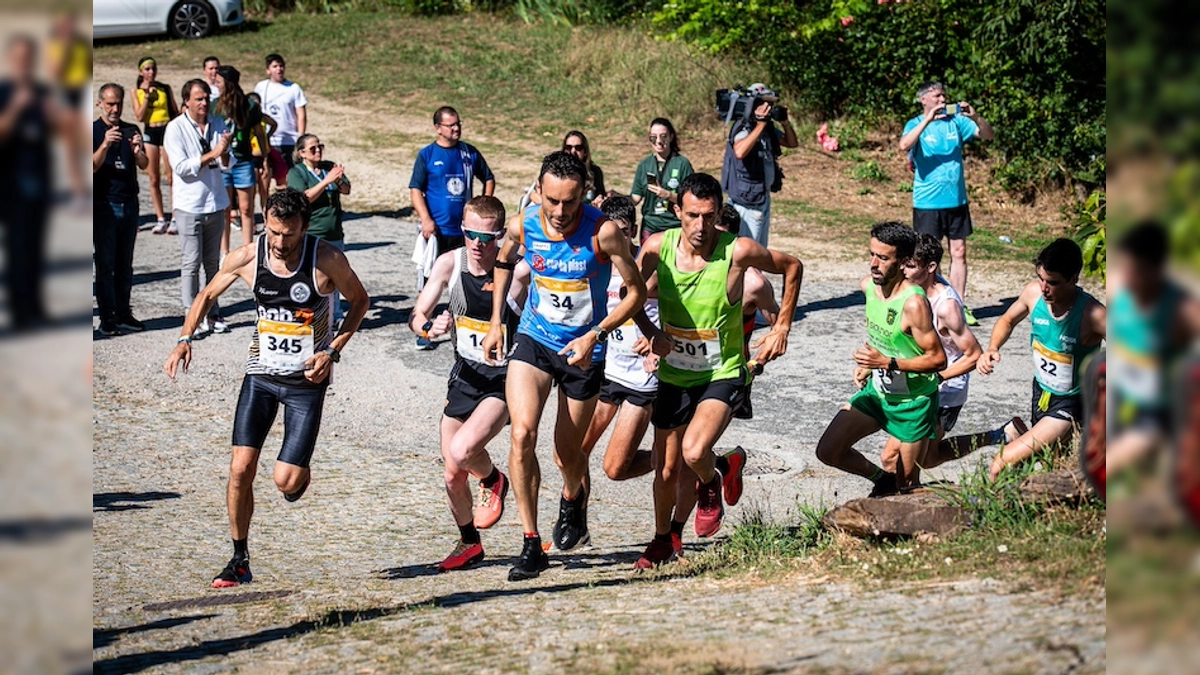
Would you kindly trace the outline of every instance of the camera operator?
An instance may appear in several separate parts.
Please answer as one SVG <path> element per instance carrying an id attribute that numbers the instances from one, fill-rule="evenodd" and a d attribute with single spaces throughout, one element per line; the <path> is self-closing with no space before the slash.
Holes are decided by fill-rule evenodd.
<path id="1" fill-rule="evenodd" d="M 783 174 L 777 163 L 783 147 L 796 148 L 799 144 L 785 107 L 778 105 L 778 96 L 762 83 L 752 85 L 747 92 L 754 97 L 751 114 L 734 122 L 728 134 L 722 170 L 722 187 L 741 218 L 740 236 L 751 237 L 765 248 L 768 244 L 770 205 L 770 193 L 781 190 Z M 784 130 L 781 134 L 774 121 L 780 121 Z"/>
<path id="2" fill-rule="evenodd" d="M 901 151 L 907 152 L 914 173 L 913 192 L 913 227 L 919 233 L 928 233 L 939 241 L 948 238 L 951 266 L 948 276 L 951 285 L 964 299 L 967 274 L 966 259 L 966 239 L 973 230 L 965 181 L 962 148 L 964 143 L 995 138 L 993 128 L 970 104 L 963 102 L 948 105 L 945 90 L 941 83 L 931 81 L 920 84 L 916 97 L 924 111 L 906 123 L 899 146 Z M 979 325 L 969 310 L 964 307 L 969 325 Z"/>

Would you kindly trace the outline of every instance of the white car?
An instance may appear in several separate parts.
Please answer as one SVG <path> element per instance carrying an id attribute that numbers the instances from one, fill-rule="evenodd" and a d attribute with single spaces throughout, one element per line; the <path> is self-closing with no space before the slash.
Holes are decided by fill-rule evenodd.
<path id="1" fill-rule="evenodd" d="M 152 35 L 165 33 L 178 38 L 201 38 L 210 35 L 219 27 L 226 27 L 241 24 L 245 20 L 241 0 L 93 0 L 93 34 L 94 38 Z"/>

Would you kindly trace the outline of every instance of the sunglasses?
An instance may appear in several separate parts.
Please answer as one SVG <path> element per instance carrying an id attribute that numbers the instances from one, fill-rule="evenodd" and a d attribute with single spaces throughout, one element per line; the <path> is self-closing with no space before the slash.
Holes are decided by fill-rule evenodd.
<path id="1" fill-rule="evenodd" d="M 488 233 L 463 229 L 464 236 L 468 239 L 485 244 L 491 243 L 492 241 L 496 240 L 500 233 Z"/>
<path id="2" fill-rule="evenodd" d="M 323 152 L 325 148 L 325 144 L 317 144 L 307 147 L 309 152 L 319 151 Z"/>
<path id="3" fill-rule="evenodd" d="M 668 141 L 671 135 L 667 134 L 655 135 L 652 134 L 648 136 L 649 142 L 653 143 L 657 141 Z"/>
<path id="4" fill-rule="evenodd" d="M 584 146 L 580 144 L 567 144 L 563 146 L 564 151 L 584 150 Z"/>

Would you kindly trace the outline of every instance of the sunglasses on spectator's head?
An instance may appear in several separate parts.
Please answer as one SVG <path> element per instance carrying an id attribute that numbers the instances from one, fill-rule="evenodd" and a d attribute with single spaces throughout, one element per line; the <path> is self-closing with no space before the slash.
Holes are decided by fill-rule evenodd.
<path id="1" fill-rule="evenodd" d="M 489 233 L 470 230 L 463 230 L 464 234 L 466 238 L 486 244 L 496 240 L 500 233 Z"/>

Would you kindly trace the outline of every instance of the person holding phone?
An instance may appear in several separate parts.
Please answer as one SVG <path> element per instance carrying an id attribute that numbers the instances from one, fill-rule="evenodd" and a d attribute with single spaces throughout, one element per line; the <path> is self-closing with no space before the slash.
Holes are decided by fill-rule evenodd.
<path id="1" fill-rule="evenodd" d="M 170 121 L 178 116 L 179 110 L 170 86 L 156 80 L 158 69 L 154 58 L 147 56 L 138 61 L 138 74 L 133 95 L 133 115 L 144 124 L 144 138 L 150 163 L 148 172 L 151 200 L 157 219 L 153 234 L 177 234 L 177 222 L 167 222 L 162 197 L 162 165 L 172 166 L 164 145 L 165 128 Z M 169 168 L 166 173 L 168 187 L 172 187 L 172 174 Z"/>
<path id="2" fill-rule="evenodd" d="M 139 332 L 145 329 L 144 324 L 133 317 L 130 307 L 134 248 L 139 221 L 138 181 L 137 170 L 147 168 L 149 162 L 142 136 L 137 126 L 121 119 L 125 93 L 123 86 L 113 83 L 101 85 L 97 102 L 102 114 L 93 122 L 93 168 L 95 193 L 100 199 L 95 200 L 93 236 L 96 270 L 95 292 L 100 316 L 100 333 L 106 336 L 118 335 L 125 331 Z"/>
<path id="3" fill-rule="evenodd" d="M 667 118 L 656 118 L 650 123 L 648 140 L 653 152 L 640 162 L 635 171 L 631 193 L 634 204 L 641 207 L 642 219 L 640 242 L 644 242 L 651 234 L 679 226 L 680 222 L 674 211 L 674 205 L 678 203 L 678 196 L 675 192 L 683 179 L 695 172 L 689 159 L 680 154 L 678 139 L 674 126 Z"/>
<path id="4" fill-rule="evenodd" d="M 994 129 L 967 101 L 948 104 L 944 86 L 935 80 L 919 85 L 916 95 L 924 111 L 906 122 L 899 146 L 901 151 L 906 152 L 913 172 L 913 227 L 919 233 L 928 233 L 939 241 L 948 239 L 951 265 L 948 277 L 952 288 L 964 299 L 967 276 L 966 239 L 974 231 L 968 205 L 962 148 L 965 143 L 994 139 Z M 964 304 L 968 325 L 978 325 L 978 321 Z"/>

